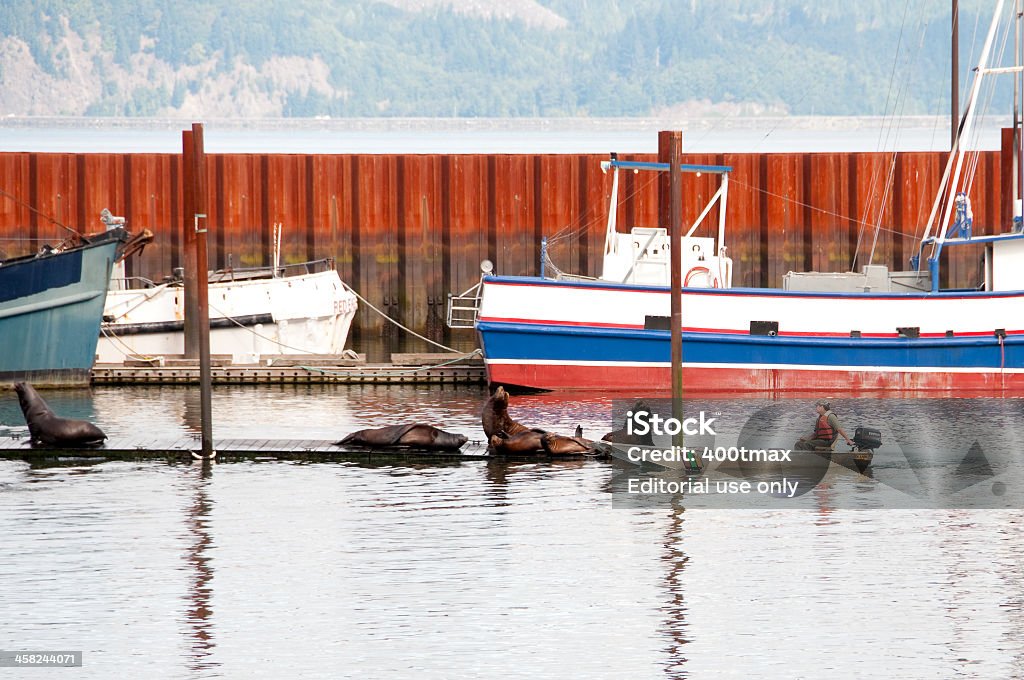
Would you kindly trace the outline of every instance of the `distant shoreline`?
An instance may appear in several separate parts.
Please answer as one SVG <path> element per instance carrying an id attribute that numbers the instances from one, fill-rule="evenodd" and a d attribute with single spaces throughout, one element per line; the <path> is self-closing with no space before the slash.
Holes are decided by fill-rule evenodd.
<path id="1" fill-rule="evenodd" d="M 878 116 L 782 116 L 742 117 L 736 116 L 597 118 L 265 118 L 252 119 L 220 118 L 44 117 L 7 116 L 0 119 L 0 127 L 18 128 L 107 129 L 138 129 L 147 130 L 180 129 L 199 121 L 212 129 L 363 131 L 577 131 L 653 131 L 673 129 L 692 130 L 730 129 L 741 130 L 773 129 L 833 131 L 876 129 L 886 127 L 913 129 L 939 128 L 949 131 L 949 118 L 941 116 L 910 116 L 897 118 Z M 989 116 L 978 120 L 981 128 L 1009 127 L 1010 116 Z"/>
<path id="2" fill-rule="evenodd" d="M 657 153 L 658 130 L 682 130 L 685 153 L 903 152 L 948 151 L 950 140 L 949 118 L 925 116 L 896 119 L 885 117 L 668 117 L 635 118 L 376 118 L 308 119 L 297 118 L 233 119 L 204 119 L 206 148 L 211 153 L 357 154 L 558 154 Z M 103 153 L 181 153 L 181 131 L 190 128 L 193 120 L 174 118 L 0 117 L 0 152 Z M 1000 149 L 1001 127 L 1010 125 L 1009 118 L 990 117 L 979 122 L 968 145 L 975 150 Z"/>

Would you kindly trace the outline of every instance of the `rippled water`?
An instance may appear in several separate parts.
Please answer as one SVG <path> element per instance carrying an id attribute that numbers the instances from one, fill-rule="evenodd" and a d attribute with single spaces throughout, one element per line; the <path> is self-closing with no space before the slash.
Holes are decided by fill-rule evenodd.
<path id="1" fill-rule="evenodd" d="M 1019 510 L 870 509 L 871 479 L 822 485 L 805 496 L 803 509 L 719 510 L 686 509 L 686 500 L 665 508 L 613 509 L 609 486 L 615 466 L 595 461 L 531 464 L 476 462 L 419 468 L 273 462 L 190 464 L 107 462 L 93 466 L 33 467 L 23 461 L 0 461 L 0 584 L 0 644 L 5 649 L 84 650 L 84 668 L 59 672 L 85 678 L 136 677 L 202 678 L 473 677 L 1018 677 L 1024 661 L 1024 532 Z M 214 398 L 217 437 L 334 438 L 354 428 L 420 418 L 474 435 L 483 390 L 323 387 L 218 389 Z M 109 434 L 190 432 L 198 427 L 198 403 L 182 388 L 108 388 L 44 395 L 59 413 L 94 418 Z M 884 422 L 888 437 L 930 436 L 947 448 L 964 442 L 968 423 L 1012 426 L 1021 416 L 1017 400 L 846 400 L 843 419 Z M 513 400 L 516 418 L 557 429 L 602 430 L 610 425 L 613 402 L 607 395 L 540 395 Z M 810 400 L 705 402 L 726 424 L 766 408 L 780 435 L 799 434 L 813 418 Z M 0 421 L 16 432 L 23 427 L 16 404 L 0 395 Z"/>

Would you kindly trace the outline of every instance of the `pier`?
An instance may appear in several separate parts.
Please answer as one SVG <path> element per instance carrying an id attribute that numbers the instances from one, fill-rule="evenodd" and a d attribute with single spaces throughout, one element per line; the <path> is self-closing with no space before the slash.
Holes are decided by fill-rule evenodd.
<path id="1" fill-rule="evenodd" d="M 404 463 L 448 463 L 493 458 L 487 452 L 486 444 L 481 441 L 471 441 L 461 451 L 431 451 L 400 448 L 373 450 L 361 447 L 339 447 L 331 441 L 322 440 L 248 439 L 224 439 L 215 441 L 216 460 L 307 460 Z M 178 437 L 143 437 L 136 439 L 112 439 L 100 448 L 60 449 L 31 447 L 28 437 L 0 437 L 0 458 L 33 461 L 66 461 L 99 462 L 111 460 L 192 460 L 201 447 L 200 435 L 196 432 L 194 436 Z"/>
<path id="2" fill-rule="evenodd" d="M 314 384 L 398 385 L 403 384 L 438 385 L 483 385 L 487 381 L 482 359 L 477 355 L 428 353 L 423 354 L 393 354 L 389 363 L 366 363 L 364 354 L 357 360 L 335 357 L 291 355 L 267 356 L 261 364 L 232 364 L 229 357 L 213 357 L 211 370 L 213 385 Z M 200 380 L 199 361 L 176 358 L 157 357 L 152 359 L 128 361 L 123 364 L 97 364 L 93 367 L 91 381 L 93 385 L 198 385 Z"/>

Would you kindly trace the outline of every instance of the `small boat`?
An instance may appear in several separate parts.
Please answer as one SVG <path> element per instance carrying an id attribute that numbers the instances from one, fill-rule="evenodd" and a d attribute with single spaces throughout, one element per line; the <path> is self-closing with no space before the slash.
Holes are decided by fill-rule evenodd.
<path id="1" fill-rule="evenodd" d="M 834 447 L 819 447 L 812 452 L 792 451 L 794 458 L 800 453 L 819 456 L 831 462 L 862 473 L 870 466 L 874 456 L 874 451 L 882 445 L 881 434 L 879 430 L 865 427 L 856 427 L 852 445 L 848 451 L 838 450 Z"/>
<path id="2" fill-rule="evenodd" d="M 77 386 L 89 384 L 112 266 L 132 237 L 122 228 L 116 227 L 95 235 L 78 235 L 55 247 L 46 246 L 37 253 L 0 262 L 0 335 L 4 340 L 4 350 L 0 354 L 0 380 L 8 384 L 23 381 L 39 387 Z"/>
<path id="3" fill-rule="evenodd" d="M 1024 240 L 1018 200 L 1015 221 L 995 235 L 972 235 L 969 170 L 964 170 L 964 140 L 969 139 L 982 77 L 1014 69 L 989 69 L 987 65 L 1000 13 L 997 8 L 975 75 L 971 96 L 924 234 L 907 271 L 891 271 L 884 265 L 866 265 L 860 271 L 843 273 L 789 272 L 781 289 L 732 287 L 732 262 L 725 243 L 729 166 L 682 165 L 683 172 L 718 176 L 719 188 L 682 239 L 682 327 L 670 328 L 670 239 L 665 227 L 634 226 L 626 232 L 617 231 L 619 172 L 664 172 L 668 164 L 621 161 L 614 155 L 601 166 L 613 175 L 602 271 L 597 278 L 567 275 L 552 269 L 543 252 L 540 277 L 492 275 L 487 265 L 478 290 L 452 298 L 455 312 L 471 307 L 490 383 L 537 390 L 585 389 L 667 391 L 671 389 L 670 334 L 682 333 L 684 386 L 703 392 L 834 392 L 900 390 L 969 390 L 975 393 L 1024 392 Z M 985 281 L 976 289 L 942 289 L 938 280 L 944 248 L 976 248 L 984 261 Z M 717 225 L 710 222 L 717 201 Z M 705 235 L 694 235 L 707 220 Z"/>
<path id="4" fill-rule="evenodd" d="M 341 281 L 332 259 L 270 267 L 220 270 L 209 273 L 210 354 L 230 356 L 234 363 L 257 363 L 263 357 L 279 355 L 340 355 L 344 353 L 349 331 L 358 306 L 356 295 Z M 103 313 L 103 322 L 97 350 L 99 363 L 122 363 L 128 359 L 173 358 L 184 354 L 184 288 L 182 271 L 178 270 L 160 284 L 138 277 L 129 279 L 115 274 Z M 275 261 L 280 259 L 275 248 Z"/>

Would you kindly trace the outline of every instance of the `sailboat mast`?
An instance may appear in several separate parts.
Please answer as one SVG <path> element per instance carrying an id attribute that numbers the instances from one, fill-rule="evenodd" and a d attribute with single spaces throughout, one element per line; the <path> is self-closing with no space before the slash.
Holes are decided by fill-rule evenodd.
<path id="1" fill-rule="evenodd" d="M 1021 200 L 1024 196 L 1024 121 L 1020 115 L 1024 108 L 1024 73 L 1017 71 L 1014 75 L 1014 117 L 1013 122 L 1016 152 L 1013 163 L 1013 176 L 1014 182 L 1013 199 L 1013 214 L 1011 218 L 1021 216 Z M 1020 67 L 1024 62 L 1024 20 L 1022 20 L 1022 0 L 1015 0 L 1015 66 Z"/>
<path id="2" fill-rule="evenodd" d="M 1000 16 L 1004 6 L 1003 0 L 998 0 L 994 14 L 979 59 L 962 125 L 954 145 L 955 153 L 951 153 L 940 185 L 948 188 L 945 208 L 942 212 L 940 220 L 936 223 L 935 218 L 939 211 L 944 196 L 941 190 L 937 196 L 925 230 L 925 240 L 930 236 L 933 228 L 935 229 L 935 240 L 933 244 L 933 256 L 937 255 L 945 238 L 945 229 L 949 222 L 954 209 L 955 196 L 960 179 L 964 155 L 964 143 L 969 139 L 974 121 L 978 99 L 980 94 L 981 76 L 986 71 Z"/>
<path id="3" fill-rule="evenodd" d="M 959 109 L 959 0 L 952 0 L 951 61 L 951 140 L 950 151 L 954 154 L 956 143 L 960 117 Z"/>

